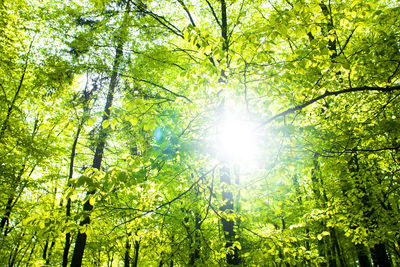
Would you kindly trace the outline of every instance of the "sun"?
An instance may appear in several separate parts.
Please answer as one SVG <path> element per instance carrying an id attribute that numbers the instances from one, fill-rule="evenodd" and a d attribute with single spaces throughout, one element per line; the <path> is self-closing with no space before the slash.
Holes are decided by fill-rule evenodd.
<path id="1" fill-rule="evenodd" d="M 247 165 L 250 163 L 255 163 L 259 154 L 260 146 L 259 139 L 257 135 L 257 128 L 255 123 L 249 119 L 233 112 L 226 112 L 221 118 L 217 125 L 216 140 L 216 144 L 217 154 L 220 160 L 227 161 L 231 163 L 242 165 Z"/>

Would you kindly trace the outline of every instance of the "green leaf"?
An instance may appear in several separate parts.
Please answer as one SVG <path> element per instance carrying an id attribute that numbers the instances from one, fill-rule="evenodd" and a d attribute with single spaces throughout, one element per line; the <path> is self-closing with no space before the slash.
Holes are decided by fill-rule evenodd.
<path id="1" fill-rule="evenodd" d="M 331 234 L 327 231 L 325 231 L 320 234 L 323 236 L 328 236 Z"/>
<path id="2" fill-rule="evenodd" d="M 77 198 L 77 194 L 75 191 L 73 194 L 72 193 L 70 197 L 71 201 L 75 201 Z"/>
<path id="3" fill-rule="evenodd" d="M 90 127 L 94 125 L 97 120 L 97 118 L 96 117 L 93 117 L 89 118 L 89 119 L 87 123 L 88 123 L 88 127 L 89 125 Z"/>
<path id="4" fill-rule="evenodd" d="M 137 125 L 138 121 L 139 120 L 135 117 L 136 118 L 131 118 L 129 121 L 133 127 L 134 126 Z"/>
<path id="5" fill-rule="evenodd" d="M 110 123 L 110 127 L 114 130 L 115 128 L 116 123 L 117 125 L 117 120 L 112 120 Z"/>
<path id="6" fill-rule="evenodd" d="M 104 120 L 102 124 L 102 126 L 104 129 L 108 127 L 109 125 L 109 120 Z"/>
<path id="7" fill-rule="evenodd" d="M 144 131 L 146 131 L 150 130 L 151 126 L 151 124 L 145 124 L 143 127 Z"/>
<path id="8" fill-rule="evenodd" d="M 191 40 L 190 39 L 190 31 L 188 30 L 186 30 L 184 34 L 184 39 L 187 41 Z"/>

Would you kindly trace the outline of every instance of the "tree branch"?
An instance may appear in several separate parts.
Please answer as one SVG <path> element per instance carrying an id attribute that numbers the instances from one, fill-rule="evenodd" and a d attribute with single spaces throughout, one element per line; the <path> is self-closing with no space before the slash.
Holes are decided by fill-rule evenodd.
<path id="1" fill-rule="evenodd" d="M 182 38 L 184 38 L 183 34 L 182 34 L 180 29 L 175 26 L 164 17 L 156 14 L 147 9 L 145 9 L 143 8 L 145 7 L 136 5 L 137 8 L 146 14 L 150 15 L 153 18 L 158 21 L 158 22 L 169 30 L 176 35 Z"/>
<path id="2" fill-rule="evenodd" d="M 299 111 L 308 106 L 316 102 L 329 96 L 336 96 L 342 94 L 354 92 L 372 91 L 385 92 L 397 91 L 400 90 L 400 86 L 386 87 L 377 87 L 361 86 L 363 87 L 358 87 L 346 89 L 341 90 L 333 92 L 327 91 L 325 93 L 302 104 L 286 110 L 280 113 L 275 115 L 261 123 L 260 127 L 261 126 L 263 126 L 279 118 L 292 113 L 296 111 Z"/>
<path id="3" fill-rule="evenodd" d="M 346 47 L 350 40 L 350 39 L 354 33 L 356 29 L 355 27 L 351 32 L 347 39 L 346 39 L 345 43 L 343 47 L 341 47 L 341 50 L 338 55 L 339 57 L 343 52 L 344 54 L 344 51 Z"/>
<path id="4" fill-rule="evenodd" d="M 178 0 L 178 1 L 181 5 L 187 14 L 189 18 L 189 20 L 190 20 L 193 27 L 196 27 L 195 23 L 191 15 L 191 14 L 186 6 L 183 1 L 184 0 Z"/>
<path id="5" fill-rule="evenodd" d="M 391 81 L 397 73 L 400 67 L 400 62 L 399 62 L 395 70 L 392 75 L 388 77 L 388 81 L 390 84 Z"/>
<path id="6" fill-rule="evenodd" d="M 153 209 L 147 210 L 139 210 L 135 209 L 135 211 L 141 211 L 142 213 L 124 222 L 113 227 L 114 228 L 110 231 L 112 232 L 113 231 L 120 226 L 135 220 L 136 219 L 147 215 L 153 213 L 166 206 L 168 206 L 188 193 L 193 189 L 195 185 L 196 185 L 209 174 L 213 172 L 217 167 L 219 165 L 215 165 L 212 169 L 209 170 L 198 178 L 195 182 L 191 184 L 191 186 L 181 193 L 172 199 L 168 201 L 161 204 Z"/>
<path id="7" fill-rule="evenodd" d="M 220 27 L 222 27 L 221 24 L 221 23 L 218 18 L 211 4 L 208 0 L 205 0 L 209 7 L 212 13 L 212 14 L 214 17 L 217 23 Z"/>
<path id="8" fill-rule="evenodd" d="M 119 75 L 123 77 L 129 78 L 134 80 L 137 81 L 146 83 L 152 85 L 161 89 L 168 92 L 173 95 L 180 98 L 183 98 L 188 101 L 192 103 L 193 101 L 191 100 L 187 97 L 174 92 L 161 85 L 155 83 L 147 80 L 141 79 L 131 76 L 123 74 L 120 73 Z"/>

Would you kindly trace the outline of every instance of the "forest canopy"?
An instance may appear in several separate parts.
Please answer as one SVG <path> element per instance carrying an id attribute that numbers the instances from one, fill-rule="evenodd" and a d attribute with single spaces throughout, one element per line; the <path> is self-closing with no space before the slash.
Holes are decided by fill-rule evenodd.
<path id="1" fill-rule="evenodd" d="M 68 0 L 0 0 L 0 266 L 216 266 L 396 266 L 400 265 L 400 42 L 400 6 L 397 0 Z"/>

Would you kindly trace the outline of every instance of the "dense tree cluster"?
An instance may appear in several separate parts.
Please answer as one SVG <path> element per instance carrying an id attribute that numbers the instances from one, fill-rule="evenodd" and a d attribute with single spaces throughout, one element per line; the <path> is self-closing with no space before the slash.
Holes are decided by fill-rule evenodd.
<path id="1" fill-rule="evenodd" d="M 400 7 L 395 0 L 158 0 L 75 0 L 17 1 L 1 0 L 0 9 L 0 266 L 363 266 L 400 266 L 400 120 Z M 250 146 L 247 140 L 240 140 L 224 151 L 218 150 L 218 137 L 226 117 L 235 115 L 250 123 L 258 152 L 248 158 L 238 149 Z"/>

